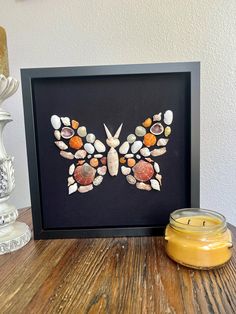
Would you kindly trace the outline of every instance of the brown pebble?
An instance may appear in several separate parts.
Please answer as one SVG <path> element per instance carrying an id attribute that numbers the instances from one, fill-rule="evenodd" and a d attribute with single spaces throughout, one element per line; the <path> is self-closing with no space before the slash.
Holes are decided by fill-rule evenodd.
<path id="1" fill-rule="evenodd" d="M 123 157 L 120 158 L 120 163 L 123 164 L 127 163 L 126 162 L 126 159 Z"/>
<path id="2" fill-rule="evenodd" d="M 79 122 L 75 120 L 73 120 L 71 121 L 72 127 L 73 129 L 77 129 L 79 125 Z"/>
<path id="3" fill-rule="evenodd" d="M 97 167 L 99 162 L 98 163 L 98 159 L 96 158 L 92 158 L 90 161 L 90 165 L 93 167 Z"/>
<path id="4" fill-rule="evenodd" d="M 103 165 L 106 165 L 107 161 L 107 158 L 106 157 L 102 157 L 100 160 Z"/>

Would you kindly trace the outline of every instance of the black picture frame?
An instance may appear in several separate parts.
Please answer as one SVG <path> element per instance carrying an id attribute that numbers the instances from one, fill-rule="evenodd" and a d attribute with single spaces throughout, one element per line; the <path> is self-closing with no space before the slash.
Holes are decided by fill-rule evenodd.
<path id="1" fill-rule="evenodd" d="M 79 228 L 81 226 L 69 228 L 52 228 L 48 229 L 44 227 L 42 209 L 42 196 L 40 188 L 39 161 L 37 139 L 37 124 L 35 120 L 34 99 L 33 82 L 38 79 L 42 79 L 88 77 L 131 75 L 165 74 L 178 73 L 188 73 L 189 77 L 190 99 L 190 170 L 190 207 L 199 207 L 200 199 L 200 62 L 182 62 L 179 63 L 145 64 L 93 66 L 68 67 L 58 68 L 41 68 L 21 69 L 22 88 L 24 108 L 25 125 L 30 186 L 34 232 L 34 239 L 72 238 L 83 237 L 102 237 L 125 236 L 144 236 L 163 235 L 164 225 L 155 224 L 152 226 L 149 225 L 121 227 L 107 227 Z"/>

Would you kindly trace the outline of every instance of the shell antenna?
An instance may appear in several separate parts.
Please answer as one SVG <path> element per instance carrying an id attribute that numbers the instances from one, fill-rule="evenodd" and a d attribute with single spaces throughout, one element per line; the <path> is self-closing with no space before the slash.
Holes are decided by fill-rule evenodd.
<path id="1" fill-rule="evenodd" d="M 120 135 L 123 124 L 122 122 L 121 124 L 117 130 L 114 136 L 114 138 L 118 139 Z"/>
<path id="2" fill-rule="evenodd" d="M 105 124 L 104 122 L 103 126 L 104 124 L 105 131 L 108 139 L 111 139 L 112 137 L 112 135 L 109 130 Z"/>

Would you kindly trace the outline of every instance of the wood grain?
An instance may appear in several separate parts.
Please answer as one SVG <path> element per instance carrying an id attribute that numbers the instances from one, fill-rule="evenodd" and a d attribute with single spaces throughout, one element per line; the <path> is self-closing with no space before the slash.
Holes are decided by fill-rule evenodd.
<path id="1" fill-rule="evenodd" d="M 143 313 L 191 313 L 236 313 L 236 260 L 235 247 L 232 260 L 223 268 L 210 271 L 196 271 L 177 265 L 166 256 L 164 249 L 164 241 L 162 237 L 149 237 L 129 238 L 49 240 L 32 241 L 21 250 L 0 257 L 1 280 L 0 285 L 0 295 L 1 313 L 87 313 L 91 314 L 106 313 Z M 20 210 L 20 220 L 31 225 L 31 214 L 29 209 Z M 230 226 L 233 233 L 235 242 L 236 232 L 236 227 Z"/>

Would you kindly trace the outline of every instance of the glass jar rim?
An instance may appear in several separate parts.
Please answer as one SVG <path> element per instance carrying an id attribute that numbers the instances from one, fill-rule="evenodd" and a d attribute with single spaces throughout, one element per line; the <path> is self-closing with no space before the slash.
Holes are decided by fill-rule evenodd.
<path id="1" fill-rule="evenodd" d="M 186 230 L 186 229 L 190 230 L 194 232 L 211 232 L 225 230 L 227 227 L 226 220 L 225 216 L 215 211 L 206 209 L 198 208 L 184 208 L 176 210 L 170 214 L 170 225 L 174 228 L 178 229 L 179 230 Z M 205 215 L 209 217 L 213 217 L 219 220 L 219 224 L 207 226 L 203 225 L 201 226 L 191 225 L 187 223 L 180 222 L 176 219 L 182 217 L 195 216 L 199 216 L 199 214 Z M 183 213 L 187 215 L 182 215 L 177 215 L 180 214 Z"/>

